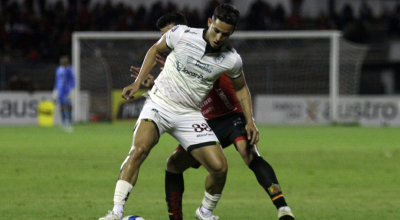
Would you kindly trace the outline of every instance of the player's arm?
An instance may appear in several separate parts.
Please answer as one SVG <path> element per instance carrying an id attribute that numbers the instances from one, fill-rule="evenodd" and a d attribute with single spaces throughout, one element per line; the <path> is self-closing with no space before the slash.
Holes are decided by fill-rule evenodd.
<path id="1" fill-rule="evenodd" d="M 151 88 L 155 83 L 154 82 L 154 76 L 150 74 L 148 74 L 145 79 L 142 83 L 143 86 Z M 162 65 L 162 67 L 160 67 L 161 72 L 162 71 L 164 67 L 166 59 L 166 57 L 160 54 L 157 54 L 156 57 L 156 62 Z M 132 66 L 130 67 L 131 77 L 133 78 L 137 78 L 139 74 L 140 70 L 140 68 Z"/>
<path id="2" fill-rule="evenodd" d="M 255 144 L 258 142 L 259 138 L 259 133 L 257 128 L 254 122 L 252 109 L 251 96 L 244 77 L 244 76 L 243 72 L 238 78 L 232 79 L 231 77 L 231 81 L 236 93 L 237 98 L 245 116 L 247 122 L 246 127 L 248 140 L 250 141 L 250 144 Z"/>
<path id="3" fill-rule="evenodd" d="M 140 86 L 150 72 L 154 67 L 156 64 L 156 57 L 157 53 L 164 53 L 168 51 L 169 49 L 166 43 L 166 35 L 163 35 L 160 40 L 151 47 L 148 51 L 146 55 L 143 63 L 141 67 L 138 75 L 134 83 L 124 88 L 122 93 L 122 97 L 128 100 L 132 98 L 134 94 L 138 91 Z"/>
<path id="4" fill-rule="evenodd" d="M 155 84 L 154 81 L 154 76 L 150 74 L 148 74 L 145 79 L 142 83 L 143 86 L 150 88 Z M 131 77 L 136 79 L 138 77 L 140 70 L 140 68 L 132 66 L 131 66 L 130 70 L 131 74 Z"/>

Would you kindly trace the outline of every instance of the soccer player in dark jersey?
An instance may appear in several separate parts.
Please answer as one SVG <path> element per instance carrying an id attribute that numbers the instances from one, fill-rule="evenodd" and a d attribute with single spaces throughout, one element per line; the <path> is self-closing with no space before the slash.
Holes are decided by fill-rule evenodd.
<path id="1" fill-rule="evenodd" d="M 258 152 L 256 145 L 250 145 L 247 136 L 245 129 L 246 121 L 239 103 L 236 97 L 234 88 L 228 76 L 224 74 L 215 82 L 213 87 L 201 105 L 202 114 L 206 118 L 209 125 L 213 130 L 224 149 L 233 143 L 242 157 L 246 164 L 254 173 L 259 183 L 265 190 L 278 210 L 278 218 L 281 220 L 292 220 L 294 217 L 284 198 L 278 181 L 274 171 L 270 164 L 263 159 Z M 168 158 L 165 182 L 166 198 L 170 220 L 182 220 L 182 197 L 184 190 L 184 185 L 183 172 L 190 167 L 197 168 L 201 165 L 179 145 L 175 152 Z M 170 13 L 158 19 L 157 26 L 163 34 L 175 25 L 186 24 L 186 20 L 183 15 L 176 13 Z M 142 84 L 147 87 L 151 87 L 154 83 L 154 78 L 150 73 Z M 136 77 L 140 68 L 131 67 L 132 77 Z M 156 60 L 163 65 L 165 59 L 159 54 Z M 208 210 L 204 210 L 205 216 Z M 202 205 L 201 209 L 205 209 Z"/>

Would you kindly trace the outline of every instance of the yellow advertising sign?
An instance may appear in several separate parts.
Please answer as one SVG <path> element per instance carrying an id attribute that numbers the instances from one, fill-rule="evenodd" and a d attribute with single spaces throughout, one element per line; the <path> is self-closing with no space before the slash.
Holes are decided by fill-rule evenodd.
<path id="1" fill-rule="evenodd" d="M 135 95 L 134 99 L 128 101 L 122 98 L 122 90 L 113 90 L 112 93 L 112 119 L 113 121 L 120 120 L 136 120 L 138 117 L 140 113 L 146 98 L 142 95 L 148 91 L 147 89 L 140 89 Z"/>

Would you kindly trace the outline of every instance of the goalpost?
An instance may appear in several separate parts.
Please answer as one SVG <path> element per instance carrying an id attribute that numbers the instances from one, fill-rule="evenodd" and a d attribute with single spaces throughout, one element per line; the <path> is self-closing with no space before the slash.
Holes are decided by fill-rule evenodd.
<path id="1" fill-rule="evenodd" d="M 330 122 L 337 122 L 337 106 L 341 95 L 357 95 L 359 91 L 359 85 L 361 66 L 367 51 L 366 47 L 357 45 L 344 40 L 340 31 L 237 31 L 231 36 L 230 41 L 242 58 L 246 81 L 253 97 L 264 94 L 271 95 L 324 95 L 329 96 Z M 140 67 L 147 51 L 160 37 L 160 32 L 73 32 L 72 62 L 76 77 L 76 84 L 74 106 L 75 121 L 83 121 L 79 93 L 86 90 L 90 97 L 90 113 L 98 115 L 105 120 L 111 120 L 111 96 L 113 90 L 120 89 L 133 82 L 129 70 L 130 66 Z M 160 70 L 155 67 L 152 74 L 157 75 Z"/>

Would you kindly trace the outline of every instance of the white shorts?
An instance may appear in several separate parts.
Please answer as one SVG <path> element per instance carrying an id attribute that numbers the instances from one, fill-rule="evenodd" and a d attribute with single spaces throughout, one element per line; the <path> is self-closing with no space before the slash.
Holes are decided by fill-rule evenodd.
<path id="1" fill-rule="evenodd" d="M 215 145 L 219 145 L 218 139 L 203 117 L 201 116 L 192 116 L 178 115 L 167 111 L 149 99 L 147 99 L 145 103 L 138 119 L 138 123 L 141 119 L 152 121 L 156 126 L 158 130 L 160 137 L 164 132 L 168 133 L 176 139 L 182 146 L 187 152 L 189 152 L 194 149 L 206 146 Z"/>

